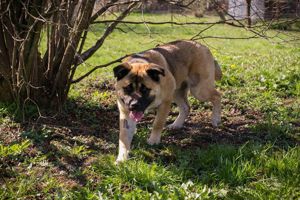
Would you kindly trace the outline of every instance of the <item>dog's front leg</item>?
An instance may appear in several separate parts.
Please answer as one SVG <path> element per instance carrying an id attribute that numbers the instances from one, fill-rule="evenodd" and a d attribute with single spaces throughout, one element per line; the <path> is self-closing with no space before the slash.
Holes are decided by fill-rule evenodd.
<path id="1" fill-rule="evenodd" d="M 171 102 L 167 101 L 168 102 L 163 102 L 158 108 L 154 123 L 153 124 L 153 128 L 149 139 L 147 140 L 148 144 L 152 145 L 155 144 L 159 144 L 160 142 L 161 137 L 161 133 L 165 125 L 166 120 L 170 110 L 171 104 Z"/>
<path id="2" fill-rule="evenodd" d="M 119 151 L 116 163 L 119 163 L 124 161 L 128 159 L 128 156 L 130 149 L 131 142 L 136 129 L 136 122 L 129 117 L 128 114 L 124 113 L 125 112 L 120 111 L 120 120 L 119 127 L 120 125 L 119 142 Z"/>

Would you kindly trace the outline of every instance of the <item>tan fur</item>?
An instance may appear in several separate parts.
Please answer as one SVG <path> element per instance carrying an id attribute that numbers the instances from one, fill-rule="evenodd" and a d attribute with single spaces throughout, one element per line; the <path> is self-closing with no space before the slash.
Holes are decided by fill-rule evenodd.
<path id="1" fill-rule="evenodd" d="M 208 48 L 194 41 L 180 40 L 163 45 L 157 46 L 156 48 L 136 54 L 125 59 L 123 63 L 130 69 L 130 73 L 143 76 L 143 84 L 152 89 L 151 94 L 155 95 L 155 100 L 149 107 L 157 110 L 157 114 L 153 124 L 153 128 L 148 142 L 150 144 L 159 144 L 161 137 L 161 131 L 165 125 L 166 119 L 169 113 L 171 104 L 173 101 L 179 106 L 179 114 L 174 123 L 169 126 L 169 128 L 178 128 L 182 127 L 185 120 L 189 113 L 189 107 L 187 99 L 188 90 L 196 98 L 201 101 L 210 101 L 213 105 L 212 122 L 213 126 L 217 126 L 220 122 L 221 106 L 221 95 L 215 88 L 215 80 L 220 80 L 222 75 L 220 67 L 213 57 Z M 117 162 L 126 160 L 128 156 L 125 152 L 129 151 L 131 141 L 133 133 L 133 129 L 135 130 L 135 125 L 128 116 L 128 111 L 123 103 L 118 98 L 118 104 L 120 112 L 120 120 L 129 120 L 134 126 L 130 129 L 123 127 L 120 121 L 120 141 L 119 154 Z M 166 75 L 161 77 L 159 82 L 155 82 L 145 73 L 149 69 L 158 66 L 163 69 Z M 118 96 L 122 95 L 122 88 L 130 83 L 129 74 L 116 83 L 116 89 Z"/>

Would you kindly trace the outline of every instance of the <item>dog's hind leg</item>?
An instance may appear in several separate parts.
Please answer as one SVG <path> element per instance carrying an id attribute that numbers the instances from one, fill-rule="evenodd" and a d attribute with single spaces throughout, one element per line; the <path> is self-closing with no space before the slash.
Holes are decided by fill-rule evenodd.
<path id="1" fill-rule="evenodd" d="M 212 124 L 215 128 L 216 127 L 221 123 L 221 94 L 215 89 L 211 92 L 213 93 L 210 98 L 211 103 L 213 104 L 212 114 L 211 121 L 212 119 Z"/>
<path id="2" fill-rule="evenodd" d="M 221 120 L 221 94 L 215 89 L 214 82 L 210 79 L 206 79 L 208 80 L 200 80 L 196 85 L 192 86 L 190 90 L 192 95 L 196 98 L 201 101 L 209 101 L 211 102 L 213 106 L 211 120 L 212 120 L 212 124 L 215 128 L 216 127 L 220 124 Z"/>
<path id="3" fill-rule="evenodd" d="M 179 89 L 175 91 L 174 97 L 174 101 L 179 108 L 179 114 L 176 119 L 173 123 L 167 126 L 167 128 L 172 129 L 178 129 L 182 127 L 184 123 L 184 122 L 187 117 L 189 113 L 190 108 L 188 102 L 187 96 L 188 90 L 188 83 L 185 81 L 184 81 Z"/>

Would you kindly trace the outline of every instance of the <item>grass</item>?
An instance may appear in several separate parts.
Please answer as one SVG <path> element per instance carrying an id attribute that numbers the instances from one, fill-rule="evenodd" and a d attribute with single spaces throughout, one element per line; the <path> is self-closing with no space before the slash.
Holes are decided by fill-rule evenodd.
<path id="1" fill-rule="evenodd" d="M 199 41 L 209 46 L 221 66 L 224 76 L 217 84 L 223 95 L 223 102 L 222 126 L 216 129 L 211 127 L 209 118 L 211 107 L 209 103 L 201 103 L 189 96 L 192 112 L 183 129 L 176 131 L 163 131 L 162 144 L 153 147 L 147 146 L 146 141 L 154 114 L 150 113 L 138 126 L 138 131 L 134 138 L 130 161 L 118 166 L 114 165 L 117 153 L 118 129 L 118 113 L 115 102 L 116 98 L 113 89 L 112 67 L 98 70 L 80 83 L 73 85 L 63 113 L 52 117 L 42 118 L 36 121 L 36 108 L 28 107 L 26 112 L 33 117 L 27 122 L 17 122 L 14 105 L 0 104 L 0 199 L 298 199 L 300 195 L 300 150 L 299 146 L 300 134 L 300 77 L 299 73 L 300 61 L 300 52 L 299 43 L 279 43 L 277 39 L 228 40 L 206 39 Z M 94 66 L 105 63 L 131 52 L 137 52 L 151 48 L 158 44 L 178 39 L 189 39 L 205 26 L 191 26 L 179 27 L 168 25 L 153 26 L 135 25 L 121 25 L 107 40 L 102 48 L 85 64 L 80 66 L 76 76 L 81 76 Z M 207 31 L 204 35 L 239 37 L 252 35 L 247 31 L 224 25 L 216 25 Z M 91 29 L 85 49 L 91 46 L 104 30 L 104 26 L 95 25 Z M 146 20 L 166 21 L 170 19 L 170 15 L 145 15 Z M 175 16 L 176 21 L 190 21 L 199 20 L 191 17 Z M 175 119 L 177 111 L 175 107 L 168 120 L 168 124 Z M 141 20 L 140 14 L 132 14 L 128 20 Z M 214 17 L 199 19 L 203 21 L 214 21 Z M 285 31 L 284 34 L 300 34 Z M 274 35 L 275 31 L 270 31 L 268 35 Z"/>

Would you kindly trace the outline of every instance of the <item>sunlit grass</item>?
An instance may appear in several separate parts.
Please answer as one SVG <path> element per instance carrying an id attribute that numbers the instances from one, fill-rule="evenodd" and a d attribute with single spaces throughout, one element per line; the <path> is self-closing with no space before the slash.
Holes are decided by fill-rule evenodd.
<path id="1" fill-rule="evenodd" d="M 64 126 L 46 125 L 37 130 L 13 120 L 13 105 L 0 104 L 0 133 L 19 138 L 10 142 L 0 141 L 0 199 L 192 199 L 298 199 L 300 195 L 300 161 L 299 135 L 300 101 L 300 49 L 297 43 L 279 44 L 277 40 L 256 39 L 242 40 L 216 39 L 198 40 L 209 47 L 221 66 L 223 73 L 223 79 L 217 83 L 218 88 L 223 94 L 223 119 L 226 124 L 236 109 L 244 119 L 253 117 L 251 113 L 258 113 L 259 117 L 255 123 L 246 124 L 248 133 L 242 132 L 227 124 L 226 130 L 233 134 L 232 141 L 225 142 L 208 140 L 204 146 L 192 145 L 180 146 L 194 139 L 190 135 L 176 143 L 166 143 L 153 147 L 146 145 L 146 139 L 149 133 L 149 125 L 140 125 L 137 133 L 134 138 L 130 161 L 117 166 L 113 163 L 116 158 L 118 137 L 117 133 L 118 125 L 117 119 L 110 130 L 101 130 L 103 121 L 96 121 L 106 117 L 107 112 L 117 113 L 113 91 L 92 88 L 99 83 L 112 82 L 112 66 L 98 70 L 82 82 L 73 85 L 69 95 L 70 101 L 66 105 L 67 118 L 74 118 L 73 114 L 81 120 Z M 103 64 L 127 54 L 142 51 L 163 43 L 179 39 L 189 39 L 207 26 L 135 25 L 120 25 L 118 29 L 107 39 L 102 47 L 85 63 L 79 66 L 76 77 L 81 76 L 96 65 Z M 206 36 L 244 37 L 252 35 L 246 30 L 236 28 L 226 25 L 216 25 L 202 34 Z M 131 14 L 127 20 L 167 21 L 171 19 L 170 15 Z M 105 29 L 105 25 L 92 25 L 85 48 L 89 49 L 102 34 Z M 190 97 L 191 106 L 194 113 L 206 112 L 209 104 L 201 103 Z M 216 17 L 195 18 L 191 16 L 173 16 L 176 21 L 217 21 Z M 236 142 L 244 134 L 249 134 L 248 140 L 241 143 Z M 172 136 L 173 132 L 163 132 L 163 139 Z M 196 127 L 192 127 L 199 137 L 202 133 Z M 103 105 L 108 111 L 101 114 Z M 212 134 L 222 134 L 222 125 L 220 131 Z M 273 35 L 274 31 L 267 33 Z"/>

